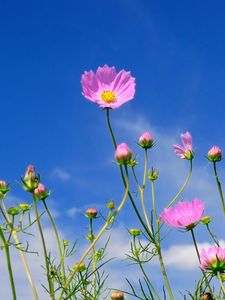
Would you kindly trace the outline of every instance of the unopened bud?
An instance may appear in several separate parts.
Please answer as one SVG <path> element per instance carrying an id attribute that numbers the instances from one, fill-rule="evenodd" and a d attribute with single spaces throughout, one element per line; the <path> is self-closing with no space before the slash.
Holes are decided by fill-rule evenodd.
<path id="1" fill-rule="evenodd" d="M 110 200 L 107 204 L 107 208 L 111 210 L 113 210 L 115 207 L 115 202 L 112 200 Z"/>
<path id="2" fill-rule="evenodd" d="M 205 225 L 209 224 L 212 220 L 213 219 L 209 216 L 205 216 L 201 218 L 200 223 L 204 225 Z"/>
<path id="3" fill-rule="evenodd" d="M 10 207 L 7 211 L 9 215 L 10 215 L 14 216 L 19 214 L 20 213 L 18 208 L 14 207 Z"/>
<path id="4" fill-rule="evenodd" d="M 200 299 L 201 300 L 213 300 L 213 298 L 210 292 L 209 294 L 208 292 L 204 294 L 203 294 Z"/>
<path id="5" fill-rule="evenodd" d="M 154 181 L 158 179 L 159 174 L 153 167 L 151 171 L 149 171 L 148 176 L 151 181 Z"/>
<path id="6" fill-rule="evenodd" d="M 26 171 L 25 175 L 23 181 L 22 179 L 24 189 L 29 192 L 32 192 L 38 187 L 39 183 L 39 179 L 36 175 L 35 177 L 35 169 L 33 165 L 28 165 Z"/>
<path id="7" fill-rule="evenodd" d="M 133 236 L 137 236 L 141 235 L 141 230 L 137 228 L 131 228 L 130 230 L 129 228 L 129 233 Z"/>
<path id="8" fill-rule="evenodd" d="M 221 160 L 222 158 L 222 153 L 221 149 L 217 146 L 213 146 L 208 152 L 208 159 L 213 162 L 216 162 Z"/>
<path id="9" fill-rule="evenodd" d="M 6 194 L 9 190 L 9 188 L 6 182 L 7 181 L 0 180 L 0 191 L 2 194 L 2 195 Z"/>
<path id="10" fill-rule="evenodd" d="M 31 207 L 31 205 L 26 203 L 21 203 L 18 205 L 21 211 L 24 212 L 29 211 Z"/>
<path id="11" fill-rule="evenodd" d="M 124 143 L 117 145 L 117 147 L 115 153 L 115 157 L 117 161 L 120 165 L 125 164 L 129 164 L 131 160 L 132 156 L 132 152 L 128 147 L 126 143 Z"/>
<path id="12" fill-rule="evenodd" d="M 86 268 L 85 264 L 83 262 L 81 263 L 77 263 L 73 266 L 74 270 L 76 270 L 78 272 L 83 272 Z"/>
<path id="13" fill-rule="evenodd" d="M 96 218 L 96 217 L 98 213 L 98 211 L 96 209 L 92 208 L 88 208 L 86 211 L 85 216 L 89 218 Z"/>
<path id="14" fill-rule="evenodd" d="M 154 144 L 154 140 L 152 136 L 149 132 L 146 132 L 142 134 L 139 138 L 139 144 L 142 148 L 147 149 L 151 148 Z"/>
<path id="15" fill-rule="evenodd" d="M 92 242 L 93 242 L 93 241 L 95 237 L 93 234 L 87 234 L 86 237 L 86 239 Z"/>
<path id="16" fill-rule="evenodd" d="M 111 300 L 124 300 L 125 299 L 124 294 L 124 293 L 119 291 L 115 291 L 113 292 L 112 292 L 111 296 Z"/>
<path id="17" fill-rule="evenodd" d="M 70 242 L 66 240 L 63 240 L 62 243 L 63 246 L 66 247 L 70 245 Z"/>
<path id="18" fill-rule="evenodd" d="M 45 186 L 46 185 L 44 185 L 41 183 L 39 183 L 37 188 L 34 190 L 34 194 L 38 200 L 45 200 L 50 194 L 49 190 L 48 192 L 47 190 Z"/>

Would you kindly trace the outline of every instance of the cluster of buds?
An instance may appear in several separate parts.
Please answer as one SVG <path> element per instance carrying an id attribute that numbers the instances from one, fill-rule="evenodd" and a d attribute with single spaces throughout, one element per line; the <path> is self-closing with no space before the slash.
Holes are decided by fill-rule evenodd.
<path id="1" fill-rule="evenodd" d="M 149 132 L 144 132 L 139 138 L 139 143 L 138 143 L 140 147 L 145 148 L 143 149 L 148 149 L 153 147 L 154 145 L 154 140 L 152 136 Z"/>
<path id="2" fill-rule="evenodd" d="M 222 158 L 222 153 L 221 149 L 217 146 L 213 146 L 208 152 L 208 160 L 212 162 L 217 162 L 221 160 Z"/>

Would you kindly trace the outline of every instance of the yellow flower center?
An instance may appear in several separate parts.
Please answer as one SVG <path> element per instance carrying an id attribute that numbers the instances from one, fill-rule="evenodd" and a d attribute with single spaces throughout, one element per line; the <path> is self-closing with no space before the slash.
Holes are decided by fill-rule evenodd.
<path id="1" fill-rule="evenodd" d="M 116 98 L 116 96 L 113 92 L 109 91 L 103 91 L 100 96 L 102 100 L 103 101 L 107 103 L 111 103 L 115 102 Z"/>

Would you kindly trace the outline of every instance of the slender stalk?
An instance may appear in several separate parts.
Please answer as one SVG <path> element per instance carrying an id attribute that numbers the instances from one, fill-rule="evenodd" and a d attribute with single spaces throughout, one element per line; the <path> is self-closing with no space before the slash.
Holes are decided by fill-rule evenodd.
<path id="1" fill-rule="evenodd" d="M 7 223 L 11 229 L 13 237 L 16 243 L 18 249 L 24 266 L 27 276 L 29 282 L 31 286 L 33 294 L 35 300 L 38 300 L 38 297 L 35 285 L 32 277 L 31 274 L 27 261 L 22 248 L 21 245 L 19 238 L 18 238 L 16 230 L 13 227 L 5 205 L 4 198 L 2 198 L 2 208 L 4 213 L 4 217 L 6 218 Z"/>
<path id="2" fill-rule="evenodd" d="M 173 203 L 174 203 L 184 190 L 188 183 L 191 177 L 192 173 L 192 158 L 190 161 L 190 170 L 188 175 L 184 183 L 181 188 L 171 201 L 167 206 L 168 209 Z"/>
<path id="3" fill-rule="evenodd" d="M 48 257 L 46 244 L 42 228 L 40 220 L 40 216 L 38 211 L 37 200 L 33 193 L 33 199 L 35 215 L 37 222 L 40 235 L 42 243 L 43 251 L 45 262 L 46 270 L 47 274 L 47 278 L 48 282 L 50 295 L 52 300 L 55 300 L 54 290 L 52 290 L 52 285 L 50 275 L 49 263 L 49 259 Z"/>
<path id="4" fill-rule="evenodd" d="M 157 251 L 160 264 L 161 270 L 165 284 L 171 300 L 174 300 L 173 292 L 172 291 L 169 281 L 166 271 L 162 255 L 161 248 L 160 228 L 160 223 L 158 219 L 157 212 L 156 213 L 155 196 L 154 183 L 152 180 L 152 199 L 153 213 L 154 213 L 157 230 L 157 241 L 154 241 L 155 245 Z"/>
<path id="5" fill-rule="evenodd" d="M 110 121 L 109 112 L 110 109 L 108 108 L 106 109 L 107 117 L 107 123 L 112 139 L 115 150 L 117 147 L 117 143 L 112 129 Z"/>
<path id="6" fill-rule="evenodd" d="M 5 250 L 7 264 L 9 276 L 11 287 L 13 300 L 15 300 L 17 299 L 15 287 L 13 275 L 11 263 L 9 247 L 9 243 L 6 240 L 4 236 L 4 234 L 0 225 L 0 237 L 2 240 L 3 246 Z"/>
<path id="7" fill-rule="evenodd" d="M 138 253 L 136 243 L 136 238 L 137 237 L 133 236 L 133 242 L 136 255 L 136 258 L 139 266 L 143 274 L 146 281 L 147 283 L 148 281 L 148 283 L 158 300 L 161 300 L 160 296 L 159 296 L 151 282 L 150 282 L 149 278 L 146 273 L 143 266 L 138 254 L 136 253 Z"/>
<path id="8" fill-rule="evenodd" d="M 86 250 L 83 254 L 78 263 L 79 266 L 83 262 L 90 252 L 102 235 L 108 227 L 113 221 L 122 208 L 125 202 L 128 195 L 129 187 L 129 178 L 127 175 L 126 180 L 126 189 L 123 197 L 120 203 L 120 204 L 114 213 L 107 219 L 105 223 L 93 241 Z M 61 300 L 63 295 L 66 291 L 74 277 L 77 271 L 78 270 L 74 268 L 74 269 L 70 275 L 64 287 L 64 288 L 59 297 L 58 300 Z M 127 169 L 125 165 L 126 171 Z"/>
<path id="9" fill-rule="evenodd" d="M 92 255 L 91 253 L 92 260 L 93 276 L 93 293 L 95 297 L 96 294 L 96 282 L 97 278 L 96 277 L 97 273 L 96 275 L 96 257 L 95 248 L 93 245 L 92 250 Z M 93 220 L 94 219 L 90 218 L 90 233 L 91 237 L 94 237 L 93 228 Z"/>
<path id="10" fill-rule="evenodd" d="M 225 214 L 225 205 L 224 198 L 222 190 L 221 184 L 218 177 L 216 166 L 216 162 L 213 162 L 214 172 L 214 174 L 216 181 L 219 192 L 221 202 L 223 210 L 224 216 Z"/>
<path id="11" fill-rule="evenodd" d="M 218 247 L 220 246 L 218 241 L 215 236 L 212 232 L 209 227 L 209 224 L 206 224 L 207 229 L 210 235 L 215 243 Z"/>
<path id="12" fill-rule="evenodd" d="M 43 200 L 43 203 L 46 211 L 51 222 L 56 238 L 58 250 L 60 257 L 60 265 L 62 268 L 63 280 L 64 284 L 66 282 L 66 278 L 65 265 L 64 254 L 62 250 L 61 244 L 58 232 L 56 225 L 52 216 L 49 209 L 48 208 L 45 200 Z"/>
<path id="13" fill-rule="evenodd" d="M 225 287 L 224 287 L 220 272 L 218 270 L 217 274 L 218 280 L 219 278 L 220 285 L 224 295 L 225 295 Z"/>
<path id="14" fill-rule="evenodd" d="M 200 265 L 201 263 L 200 256 L 196 240 L 193 229 L 190 229 L 194 245 L 198 259 Z M 213 292 L 210 285 L 206 275 L 204 271 L 201 269 L 203 275 L 205 279 L 206 284 L 208 287 L 211 294 L 213 295 Z"/>

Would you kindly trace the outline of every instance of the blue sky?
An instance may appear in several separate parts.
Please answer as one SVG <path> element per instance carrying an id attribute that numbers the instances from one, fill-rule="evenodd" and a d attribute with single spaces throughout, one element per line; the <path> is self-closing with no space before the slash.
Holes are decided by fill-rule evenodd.
<path id="1" fill-rule="evenodd" d="M 83 72 L 107 64 L 116 68 L 130 70 L 136 79 L 137 88 L 135 99 L 112 113 L 112 122 L 119 142 L 128 142 L 141 159 L 141 153 L 135 144 L 142 131 L 149 130 L 153 133 L 157 141 L 157 146 L 153 151 L 151 165 L 159 166 L 161 180 L 158 184 L 159 210 L 169 201 L 183 182 L 188 171 L 188 165 L 174 156 L 171 145 L 179 141 L 180 133 L 188 130 L 192 133 L 196 155 L 194 176 L 190 186 L 184 194 L 186 198 L 202 197 L 206 201 L 208 213 L 221 217 L 219 202 L 212 176 L 211 167 L 203 156 L 212 145 L 218 144 L 221 148 L 225 147 L 224 136 L 225 120 L 224 115 L 225 83 L 225 36 L 224 1 L 163 1 L 126 0 L 90 1 L 48 1 L 5 1 L 0 4 L 0 92 L 2 137 L 0 177 L 12 183 L 14 189 L 11 196 L 11 203 L 25 197 L 18 184 L 14 184 L 29 163 L 34 164 L 53 193 L 50 205 L 55 212 L 59 226 L 65 229 L 65 234 L 74 233 L 74 239 L 80 238 L 80 233 L 85 233 L 84 221 L 81 213 L 90 205 L 103 210 L 107 199 L 120 199 L 122 192 L 118 171 L 112 162 L 114 153 L 111 140 L 106 127 L 105 113 L 82 97 L 81 92 L 80 79 Z M 128 203 L 118 221 L 117 227 L 125 230 L 129 226 L 139 226 L 135 217 Z M 179 233 L 173 233 L 165 243 L 165 248 L 188 241 Z M 207 241 L 203 233 L 198 235 L 201 242 Z M 222 162 L 219 169 L 221 176 L 225 175 Z M 184 288 L 178 279 L 179 275 L 175 280 L 175 285 Z M 132 216 L 128 221 L 127 214 Z"/>

